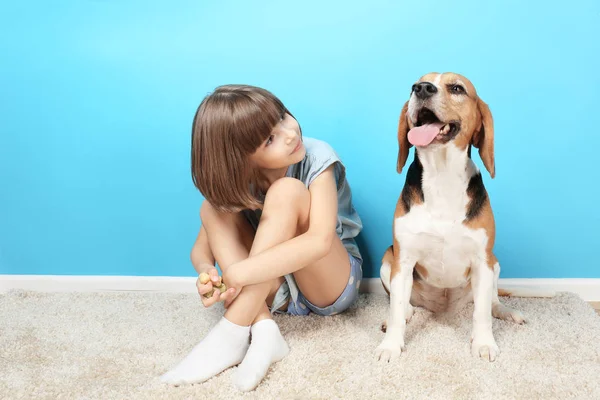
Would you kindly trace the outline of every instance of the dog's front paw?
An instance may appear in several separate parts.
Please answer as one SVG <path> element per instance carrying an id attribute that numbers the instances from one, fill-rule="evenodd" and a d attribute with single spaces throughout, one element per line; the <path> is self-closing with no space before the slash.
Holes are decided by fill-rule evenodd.
<path id="1" fill-rule="evenodd" d="M 474 357 L 479 357 L 490 362 L 495 361 L 500 352 L 499 348 L 496 343 L 494 338 L 490 335 L 475 335 L 472 340 L 471 347 L 471 352 Z"/>
<path id="2" fill-rule="evenodd" d="M 375 353 L 376 357 L 379 361 L 388 362 L 392 361 L 399 358 L 401 354 L 405 349 L 404 342 L 394 342 L 385 340 L 376 348 Z"/>

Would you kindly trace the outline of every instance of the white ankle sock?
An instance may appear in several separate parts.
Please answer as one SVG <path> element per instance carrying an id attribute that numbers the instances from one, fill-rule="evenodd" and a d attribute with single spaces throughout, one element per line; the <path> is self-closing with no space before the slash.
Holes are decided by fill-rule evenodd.
<path id="1" fill-rule="evenodd" d="M 173 384 L 198 383 L 205 381 L 218 374 L 224 370 L 241 362 L 249 346 L 250 327 L 236 325 L 223 317 L 200 343 L 196 345 L 188 355 L 175 367 L 160 378 L 164 382 Z"/>
<path id="2" fill-rule="evenodd" d="M 244 359 L 232 376 L 234 385 L 243 391 L 249 391 L 254 389 L 262 380 L 265 376 L 271 364 L 279 361 L 285 357 L 289 352 L 289 348 L 280 332 L 277 324 L 271 318 L 259 321 L 251 327 L 252 338 L 251 343 Z"/>

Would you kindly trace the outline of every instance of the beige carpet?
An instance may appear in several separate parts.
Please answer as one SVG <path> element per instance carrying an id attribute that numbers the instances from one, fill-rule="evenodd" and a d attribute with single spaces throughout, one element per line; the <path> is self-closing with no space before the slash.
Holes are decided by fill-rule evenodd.
<path id="1" fill-rule="evenodd" d="M 274 366 L 257 390 L 241 397 L 229 382 L 230 370 L 203 384 L 183 387 L 169 387 L 158 382 L 157 377 L 182 358 L 222 314 L 221 306 L 205 311 L 195 295 L 147 293 L 49 294 L 15 291 L 0 295 L 0 399 L 233 399 L 237 398 L 278 399 L 560 399 L 568 398 L 600 399 L 600 319 L 589 305 L 572 294 L 561 294 L 555 299 L 507 299 L 505 303 L 523 311 L 531 321 L 525 326 L 494 320 L 494 331 L 502 353 L 494 364 L 471 358 L 469 348 L 472 304 L 455 316 L 437 317 L 419 309 L 407 328 L 407 351 L 397 363 L 383 365 L 375 361 L 373 351 L 383 337 L 378 327 L 388 312 L 387 298 L 379 295 L 363 295 L 356 307 L 345 314 L 328 318 L 279 316 L 277 320 L 291 347 L 290 356 Z"/>

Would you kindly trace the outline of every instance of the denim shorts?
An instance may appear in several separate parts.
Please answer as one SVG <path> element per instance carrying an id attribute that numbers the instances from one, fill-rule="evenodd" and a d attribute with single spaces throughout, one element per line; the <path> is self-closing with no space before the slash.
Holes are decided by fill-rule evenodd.
<path id="1" fill-rule="evenodd" d="M 293 315 L 307 315 L 312 312 L 318 315 L 325 316 L 330 316 L 338 314 L 344 311 L 352 305 L 359 295 L 359 288 L 363 274 L 362 269 L 362 261 L 348 253 L 351 269 L 348 283 L 343 291 L 333 304 L 325 307 L 318 307 L 309 302 L 300 291 L 292 274 L 286 275 L 285 280 L 278 290 L 271 306 L 271 313 L 281 313 Z M 289 301 L 286 311 L 279 310 Z"/>

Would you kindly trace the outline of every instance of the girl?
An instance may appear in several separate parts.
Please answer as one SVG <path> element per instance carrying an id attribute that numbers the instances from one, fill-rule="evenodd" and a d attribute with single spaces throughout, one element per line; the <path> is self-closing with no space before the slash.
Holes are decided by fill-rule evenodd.
<path id="1" fill-rule="evenodd" d="M 209 300 L 201 296 L 205 307 L 224 300 L 226 311 L 224 316 L 184 360 L 162 377 L 163 381 L 175 384 L 203 382 L 231 366 L 240 364 L 233 376 L 233 382 L 239 389 L 247 391 L 255 388 L 265 376 L 270 365 L 286 356 L 289 348 L 272 317 L 274 311 L 303 316 L 311 312 L 323 316 L 334 315 L 347 309 L 357 297 L 362 273 L 362 258 L 354 239 L 362 228 L 362 223 L 353 206 L 351 191 L 345 176 L 345 168 L 333 149 L 323 141 L 303 137 L 299 124 L 282 102 L 266 89 L 245 85 L 224 85 L 202 100 L 194 119 L 192 133 L 192 174 L 194 183 L 205 198 L 200 210 L 201 227 L 191 253 L 191 260 L 197 273 L 209 272 L 212 282 L 196 284 L 201 295 L 210 291 L 221 279 L 214 265 L 216 261 L 222 272 L 222 278 L 229 289 L 222 294 L 217 289 Z"/>

